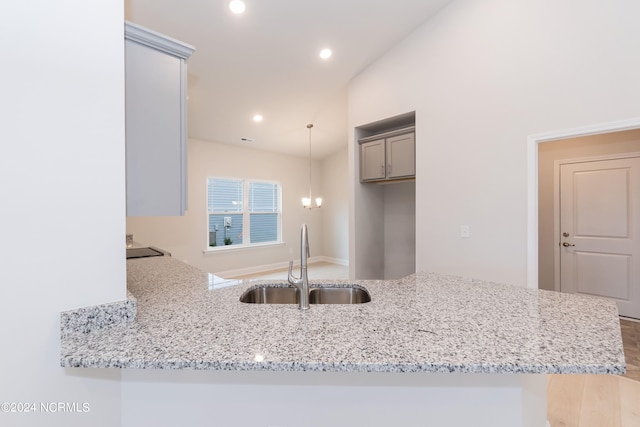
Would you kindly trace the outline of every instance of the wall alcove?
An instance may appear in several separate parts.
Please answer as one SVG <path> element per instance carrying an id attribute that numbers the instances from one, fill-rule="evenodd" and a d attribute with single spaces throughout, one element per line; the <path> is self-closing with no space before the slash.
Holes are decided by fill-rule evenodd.
<path id="1" fill-rule="evenodd" d="M 357 172 L 354 195 L 354 230 L 355 238 L 353 242 L 355 257 L 351 262 L 352 267 L 351 276 L 356 279 L 397 279 L 415 272 L 415 223 L 416 217 L 415 176 L 398 179 L 385 179 L 361 182 L 359 172 Z M 363 125 L 354 128 L 356 148 L 355 152 L 360 153 L 360 143 L 375 140 L 377 135 L 383 137 L 410 132 L 414 132 L 416 144 L 418 140 L 415 125 L 415 112 L 410 112 Z M 361 156 L 358 154 L 354 156 L 354 170 L 361 171 Z"/>

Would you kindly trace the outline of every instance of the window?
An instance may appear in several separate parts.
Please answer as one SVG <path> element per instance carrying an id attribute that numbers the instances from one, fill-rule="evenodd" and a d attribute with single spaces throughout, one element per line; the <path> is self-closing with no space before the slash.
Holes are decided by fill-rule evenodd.
<path id="1" fill-rule="evenodd" d="M 281 242 L 281 187 L 279 183 L 265 181 L 225 178 L 217 178 L 209 177 L 207 185 L 208 193 L 208 213 L 209 247 L 235 246 L 240 245 L 246 246 L 259 244 L 276 243 Z"/>

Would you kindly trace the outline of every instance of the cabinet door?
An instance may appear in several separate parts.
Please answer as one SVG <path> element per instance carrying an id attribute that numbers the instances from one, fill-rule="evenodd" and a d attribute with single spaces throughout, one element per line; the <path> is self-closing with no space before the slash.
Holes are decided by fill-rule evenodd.
<path id="1" fill-rule="evenodd" d="M 366 181 L 386 178 L 385 177 L 385 143 L 384 139 L 381 139 L 361 144 L 361 155 L 360 157 L 361 181 Z"/>
<path id="2" fill-rule="evenodd" d="M 133 216 L 146 215 L 183 215 L 184 188 L 182 119 L 183 97 L 181 85 L 183 63 L 181 59 L 150 47 L 126 40 L 126 147 L 127 169 L 127 215 Z"/>
<path id="3" fill-rule="evenodd" d="M 386 146 L 387 178 L 398 178 L 415 176 L 415 134 L 411 133 L 388 138 L 386 141 Z"/>

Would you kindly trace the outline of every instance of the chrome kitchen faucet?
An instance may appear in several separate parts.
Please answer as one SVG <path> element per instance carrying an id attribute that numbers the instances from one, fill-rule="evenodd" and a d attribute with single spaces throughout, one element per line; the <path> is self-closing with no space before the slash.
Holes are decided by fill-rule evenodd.
<path id="1" fill-rule="evenodd" d="M 309 289 L 307 269 L 307 262 L 309 255 L 308 230 L 306 223 L 301 226 L 301 258 L 300 277 L 296 277 L 292 275 L 293 260 L 290 260 L 288 274 L 288 282 L 299 290 L 300 297 L 299 300 L 299 307 L 301 310 L 305 310 L 309 309 Z"/>

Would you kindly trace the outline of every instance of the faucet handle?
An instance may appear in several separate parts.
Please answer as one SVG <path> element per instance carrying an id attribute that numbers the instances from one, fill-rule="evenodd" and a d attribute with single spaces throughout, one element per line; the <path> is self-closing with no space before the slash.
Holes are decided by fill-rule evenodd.
<path id="1" fill-rule="evenodd" d="M 290 284 L 294 285 L 298 284 L 296 283 L 301 280 L 301 278 L 295 277 L 292 272 L 293 266 L 293 261 L 292 259 L 289 263 L 288 273 L 288 277 L 287 279 Z"/>

